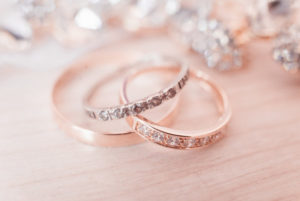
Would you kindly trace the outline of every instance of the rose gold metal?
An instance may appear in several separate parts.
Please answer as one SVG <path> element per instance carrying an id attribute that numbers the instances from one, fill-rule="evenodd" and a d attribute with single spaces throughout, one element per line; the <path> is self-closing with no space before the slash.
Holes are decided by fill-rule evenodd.
<path id="1" fill-rule="evenodd" d="M 124 130 L 124 132 L 111 132 L 103 129 L 101 130 L 95 130 L 89 127 L 88 124 L 89 123 L 79 124 L 70 119 L 62 112 L 59 93 L 60 93 L 63 87 L 67 86 L 71 82 L 74 75 L 77 75 L 102 65 L 108 61 L 115 61 L 112 59 L 118 58 L 122 60 L 124 56 L 123 52 L 119 53 L 115 51 L 112 53 L 108 53 L 104 51 L 97 51 L 99 52 L 90 53 L 82 59 L 74 63 L 70 67 L 63 71 L 56 81 L 53 87 L 52 92 L 52 108 L 56 119 L 60 127 L 68 134 L 78 140 L 84 143 L 95 146 L 108 146 L 112 147 L 121 146 L 126 146 L 140 143 L 145 141 L 134 132 L 130 130 Z M 172 119 L 177 111 L 177 105 L 179 100 L 176 99 L 168 111 L 165 112 L 157 122 L 163 125 L 169 125 L 172 121 Z M 97 84 L 98 87 L 99 84 L 104 82 L 119 74 L 123 73 L 129 69 L 127 67 L 123 67 L 118 70 L 110 75 L 106 77 Z M 85 122 L 92 121 L 87 116 Z M 129 53 L 124 57 L 133 57 Z M 116 124 L 121 122 L 115 122 Z"/>
<path id="2" fill-rule="evenodd" d="M 128 116 L 134 116 L 139 114 L 147 110 L 154 108 L 171 99 L 175 97 L 178 93 L 185 85 L 188 79 L 189 75 L 189 71 L 188 67 L 173 59 L 158 56 L 142 61 L 142 60 L 134 64 L 128 66 L 126 69 L 133 68 L 133 71 L 136 72 L 141 68 L 145 70 L 142 71 L 151 71 L 155 68 L 160 68 L 161 65 L 167 65 L 166 70 L 170 68 L 174 71 L 178 72 L 178 76 L 174 80 L 168 87 L 141 99 L 124 104 L 111 107 L 92 107 L 89 102 L 95 91 L 102 83 L 99 83 L 92 88 L 87 94 L 84 99 L 83 105 L 84 109 L 88 116 L 94 119 L 105 121 L 125 118 Z"/>
<path id="3" fill-rule="evenodd" d="M 127 117 L 127 121 L 133 130 L 138 134 L 148 141 L 153 142 L 159 145 L 176 149 L 187 149 L 203 147 L 216 142 L 223 137 L 224 132 L 223 131 L 225 127 L 228 123 L 230 119 L 231 115 L 231 108 L 229 103 L 228 98 L 224 90 L 215 83 L 209 76 L 202 72 L 198 70 L 194 70 L 190 69 L 190 78 L 196 79 L 204 84 L 203 87 L 205 90 L 212 91 L 216 94 L 216 98 L 219 111 L 221 115 L 216 124 L 209 128 L 202 130 L 197 130 L 189 131 L 173 129 L 165 127 L 151 121 L 140 115 Z M 129 102 L 127 94 L 127 86 L 129 82 L 139 75 L 147 71 L 142 70 L 138 72 L 133 73 L 126 77 L 123 83 L 123 87 L 121 91 L 120 98 L 121 102 L 125 103 Z M 157 70 L 167 70 L 162 68 Z"/>

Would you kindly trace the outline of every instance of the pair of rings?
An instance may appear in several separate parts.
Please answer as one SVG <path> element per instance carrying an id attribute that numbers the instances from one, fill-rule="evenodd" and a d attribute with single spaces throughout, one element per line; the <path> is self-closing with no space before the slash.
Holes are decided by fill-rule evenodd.
<path id="1" fill-rule="evenodd" d="M 94 130 L 89 127 L 89 123 L 82 124 L 71 121 L 61 110 L 60 105 L 60 96 L 62 88 L 66 87 L 71 81 L 73 76 L 77 76 L 94 67 L 99 67 L 94 63 L 101 62 L 101 58 L 95 53 L 88 56 L 84 59 L 72 65 L 60 75 L 54 85 L 52 92 L 52 104 L 55 115 L 60 125 L 67 133 L 85 143 L 97 146 L 121 146 L 140 143 L 145 140 L 162 146 L 177 149 L 189 149 L 203 147 L 214 143 L 220 140 L 224 135 L 224 130 L 230 119 L 231 115 L 231 108 L 226 94 L 223 89 L 219 86 L 206 74 L 195 68 L 191 68 L 173 58 L 158 56 L 148 59 L 140 59 L 134 62 L 130 62 L 114 71 L 112 75 L 104 77 L 86 93 L 81 101 L 85 113 L 91 120 L 93 124 L 102 121 L 102 124 L 116 121 L 116 123 L 125 119 L 131 130 L 127 131 L 114 133 L 106 130 Z M 176 116 L 176 110 L 179 100 L 181 91 L 191 79 L 200 83 L 199 86 L 215 95 L 218 109 L 220 116 L 215 124 L 206 129 L 200 130 L 181 130 L 168 127 L 169 125 Z M 140 76 L 150 72 L 169 73 L 178 74 L 168 86 L 152 94 L 138 100 L 130 101 L 128 95 L 128 84 Z M 119 97 L 120 99 L 120 104 L 116 106 L 106 107 L 96 107 L 92 106 L 90 101 L 97 90 L 111 80 L 114 74 L 120 74 L 125 75 L 122 84 Z M 141 115 L 143 112 L 153 109 L 171 100 L 174 99 L 172 107 L 162 116 L 158 121 L 154 121 Z M 110 59 L 106 59 L 106 65 L 110 63 Z"/>

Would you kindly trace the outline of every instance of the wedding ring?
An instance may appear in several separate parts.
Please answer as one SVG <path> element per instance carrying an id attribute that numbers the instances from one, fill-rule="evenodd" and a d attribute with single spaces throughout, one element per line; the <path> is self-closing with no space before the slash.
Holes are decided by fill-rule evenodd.
<path id="1" fill-rule="evenodd" d="M 231 115 L 231 108 L 229 103 L 228 98 L 224 90 L 215 83 L 209 76 L 198 70 L 194 70 L 190 69 L 190 79 L 195 79 L 202 83 L 207 85 L 203 88 L 215 92 L 218 108 L 221 115 L 215 125 L 209 128 L 202 130 L 193 130 L 189 131 L 173 129 L 165 127 L 155 123 L 148 119 L 140 115 L 134 116 L 128 116 L 127 121 L 133 130 L 145 139 L 149 141 L 157 144 L 163 146 L 178 149 L 188 149 L 202 147 L 212 144 L 216 142 L 223 137 L 224 133 L 224 128 L 228 123 L 230 119 Z M 121 99 L 121 103 L 125 103 L 129 102 L 127 93 L 127 89 L 128 83 L 141 74 L 147 72 L 143 70 L 139 71 L 131 74 L 125 78 L 121 92 L 120 99 Z M 156 69 L 158 70 L 164 70 L 163 69 Z"/>
<path id="2" fill-rule="evenodd" d="M 90 80 L 90 76 L 87 76 L 83 73 L 90 72 L 95 75 L 94 71 L 97 70 L 101 73 L 102 77 L 96 74 L 95 78 L 99 79 L 99 83 L 108 82 L 113 78 L 121 74 L 122 75 L 128 71 L 128 66 L 125 66 L 124 63 L 133 63 L 141 57 L 139 53 L 132 51 L 128 51 L 125 55 L 124 52 L 113 50 L 105 49 L 103 50 L 90 53 L 81 59 L 72 64 L 60 74 L 54 84 L 52 91 L 52 107 L 56 120 L 61 128 L 69 135 L 83 143 L 95 146 L 115 147 L 132 145 L 144 142 L 144 139 L 139 136 L 128 127 L 125 120 L 106 122 L 97 122 L 92 119 L 88 118 L 82 109 L 82 102 L 83 98 L 86 93 L 86 86 L 80 86 Z M 179 99 L 175 99 L 167 109 L 157 120 L 158 124 L 166 125 L 170 124 L 177 111 L 177 106 Z M 74 88 L 73 82 L 76 80 L 81 80 Z M 75 98 L 69 94 L 70 91 L 75 91 L 71 94 L 76 94 Z M 70 104 L 71 104 L 76 104 L 70 109 Z M 117 98 L 115 102 L 119 102 Z"/>
<path id="3" fill-rule="evenodd" d="M 121 119 L 130 116 L 135 116 L 147 110 L 151 109 L 160 105 L 166 101 L 174 98 L 185 85 L 188 79 L 189 73 L 188 67 L 173 59 L 165 57 L 155 57 L 141 61 L 134 64 L 130 65 L 134 72 L 138 71 L 141 67 L 145 71 L 151 71 L 162 66 L 167 65 L 162 69 L 169 69 L 178 73 L 177 78 L 167 87 L 159 91 L 141 99 L 123 104 L 111 107 L 98 107 L 98 108 L 90 106 L 89 100 L 93 95 L 95 90 L 98 86 L 92 88 L 84 99 L 84 108 L 89 117 L 95 119 L 104 121 Z"/>

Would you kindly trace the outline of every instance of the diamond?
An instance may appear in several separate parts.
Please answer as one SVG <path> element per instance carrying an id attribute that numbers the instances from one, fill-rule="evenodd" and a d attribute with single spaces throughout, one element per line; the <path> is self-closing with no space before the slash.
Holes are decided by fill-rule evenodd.
<path id="1" fill-rule="evenodd" d="M 294 73 L 300 70 L 300 59 L 299 44 L 298 42 L 300 38 L 299 34 L 300 32 L 300 27 L 296 25 L 293 25 L 295 26 L 291 26 L 288 30 L 283 31 L 280 34 L 276 39 L 275 43 L 275 47 L 273 50 L 273 58 L 281 63 L 283 67 L 287 72 Z"/>
<path id="2" fill-rule="evenodd" d="M 130 110 L 128 105 L 124 105 L 126 106 L 121 107 L 121 113 L 123 114 L 123 118 L 124 117 L 130 116 Z"/>
<path id="3" fill-rule="evenodd" d="M 132 107 L 133 114 L 136 115 L 142 112 L 143 110 L 144 109 L 140 106 L 136 104 L 135 103 Z"/>
<path id="4" fill-rule="evenodd" d="M 135 115 L 138 113 L 135 112 L 136 108 L 135 109 L 136 105 L 134 104 L 130 104 L 126 106 L 127 110 L 126 111 L 126 115 L 128 116 Z"/>
<path id="5" fill-rule="evenodd" d="M 285 70 L 292 73 L 293 72 L 297 72 L 299 70 L 300 66 L 300 64 L 297 62 L 286 62 L 282 64 L 284 65 L 283 66 Z"/>
<path id="6" fill-rule="evenodd" d="M 132 30 L 137 30 L 142 27 L 145 28 L 156 28 L 163 27 L 167 21 L 168 17 L 176 13 L 180 6 L 179 0 L 169 0 L 165 1 L 157 0 L 137 0 L 133 1 L 129 1 L 128 9 L 124 9 L 126 13 L 123 13 L 126 15 L 122 19 L 124 24 L 127 29 Z"/>
<path id="7" fill-rule="evenodd" d="M 103 23 L 101 18 L 97 15 L 97 13 L 92 10 L 88 8 L 81 8 L 76 14 L 74 18 L 74 20 L 77 26 L 81 28 L 92 30 L 99 30 L 102 26 Z"/>
<path id="8" fill-rule="evenodd" d="M 164 141 L 164 135 L 162 133 L 155 131 L 152 135 L 153 140 L 156 142 L 163 143 Z"/>
<path id="9" fill-rule="evenodd" d="M 202 138 L 200 142 L 202 142 L 202 145 L 208 145 L 210 141 L 210 137 L 209 136 L 205 136 L 207 137 Z"/>
<path id="10" fill-rule="evenodd" d="M 171 99 L 169 98 L 172 98 L 176 96 L 176 89 L 172 88 L 171 88 L 166 92 L 167 98 Z"/>
<path id="11" fill-rule="evenodd" d="M 181 89 L 185 86 L 186 82 L 186 80 L 187 79 L 183 78 L 178 82 L 179 89 Z"/>
<path id="12" fill-rule="evenodd" d="M 96 117 L 95 113 L 92 111 L 87 111 L 88 116 L 95 119 Z"/>
<path id="13" fill-rule="evenodd" d="M 105 121 L 109 120 L 110 117 L 108 111 L 104 110 L 102 111 L 100 111 L 98 115 L 100 119 L 103 119 L 101 120 Z"/>
<path id="14" fill-rule="evenodd" d="M 144 125 L 140 124 L 141 125 L 138 125 L 137 131 L 141 134 L 148 137 L 150 136 L 150 129 Z"/>
<path id="15" fill-rule="evenodd" d="M 293 0 L 253 0 L 247 3 L 247 7 L 249 23 L 253 33 L 256 35 L 264 37 L 270 37 L 275 35 L 288 23 L 291 18 L 294 11 L 293 8 Z"/>
<path id="16" fill-rule="evenodd" d="M 190 148 L 194 146 L 195 146 L 196 142 L 197 141 L 193 138 L 189 138 L 191 139 L 185 139 L 183 144 L 185 145 L 183 146 Z"/>
<path id="17" fill-rule="evenodd" d="M 141 109 L 141 112 L 144 111 L 148 109 L 148 105 L 146 100 L 144 100 L 135 104 Z"/>
<path id="18" fill-rule="evenodd" d="M 22 14 L 24 14 L 26 18 L 39 22 L 44 23 L 42 22 L 46 21 L 55 10 L 56 6 L 56 4 L 55 0 L 18 0 L 17 2 Z"/>
<path id="19" fill-rule="evenodd" d="M 112 109 L 109 113 L 109 114 L 112 120 L 113 119 L 120 119 L 124 117 L 124 114 L 120 108 L 114 108 L 116 109 Z"/>
<path id="20" fill-rule="evenodd" d="M 148 101 L 148 104 L 151 109 L 152 108 L 157 106 L 161 104 L 162 102 L 162 97 L 160 96 L 156 96 L 152 98 Z"/>
<path id="21" fill-rule="evenodd" d="M 215 142 L 219 140 L 221 137 L 221 133 L 220 132 L 218 133 L 214 134 L 216 135 L 211 136 L 211 141 Z"/>
<path id="22" fill-rule="evenodd" d="M 167 141 L 168 145 L 173 146 L 179 146 L 180 142 L 179 138 L 178 137 L 170 136 L 169 137 Z"/>

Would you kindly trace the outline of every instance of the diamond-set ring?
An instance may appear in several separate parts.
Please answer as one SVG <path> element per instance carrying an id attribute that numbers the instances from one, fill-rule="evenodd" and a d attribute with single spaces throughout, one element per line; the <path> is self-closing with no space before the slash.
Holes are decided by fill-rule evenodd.
<path id="1" fill-rule="evenodd" d="M 94 90 L 91 90 L 86 96 L 84 100 L 84 108 L 89 117 L 95 119 L 104 121 L 120 119 L 125 118 L 129 116 L 134 116 L 139 114 L 147 110 L 154 108 L 171 99 L 174 98 L 185 85 L 188 80 L 189 76 L 189 69 L 187 66 L 176 61 L 170 61 L 172 62 L 164 65 L 168 66 L 164 68 L 168 69 L 170 68 L 174 71 L 178 72 L 177 78 L 167 87 L 153 94 L 141 99 L 135 101 L 120 105 L 111 107 L 100 107 L 98 108 L 90 106 L 89 101 L 90 98 L 93 94 Z M 146 64 L 151 67 L 143 67 L 143 69 L 151 70 L 160 67 L 161 65 L 160 63 L 151 65 L 151 63 Z M 135 71 L 137 67 L 146 65 L 139 62 L 136 64 L 132 64 L 132 70 Z M 158 64 L 158 67 L 154 66 Z"/>
<path id="2" fill-rule="evenodd" d="M 159 125 L 144 117 L 140 115 L 132 116 L 128 116 L 127 119 L 128 123 L 135 132 L 145 139 L 156 144 L 166 147 L 177 149 L 185 149 L 198 148 L 206 146 L 212 144 L 216 142 L 224 136 L 224 130 L 229 121 L 231 117 L 231 109 L 228 98 L 226 94 L 223 89 L 216 84 L 209 76 L 202 72 L 198 70 L 194 70 L 190 69 L 190 79 L 194 79 L 200 82 L 204 82 L 208 87 L 207 91 L 211 91 L 216 94 L 218 107 L 221 114 L 220 118 L 215 125 L 210 128 L 203 130 L 192 130 L 190 131 L 173 129 Z M 121 102 L 124 103 L 130 102 L 127 95 L 127 86 L 129 82 L 139 75 L 143 73 L 142 69 L 140 72 L 131 74 L 126 77 L 123 83 L 123 89 L 121 92 Z M 158 70 L 163 70 L 161 69 L 155 69 Z"/>

